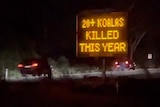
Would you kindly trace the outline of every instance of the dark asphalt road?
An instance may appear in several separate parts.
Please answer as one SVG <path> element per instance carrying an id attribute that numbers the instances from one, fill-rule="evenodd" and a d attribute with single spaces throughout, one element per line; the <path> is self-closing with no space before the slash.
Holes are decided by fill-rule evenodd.
<path id="1" fill-rule="evenodd" d="M 153 107 L 156 103 L 159 107 L 160 103 L 159 104 L 160 95 L 160 79 L 148 80 L 142 80 L 130 79 L 121 77 L 119 80 L 119 94 L 116 93 L 115 82 L 118 79 L 108 79 L 104 82 L 101 78 L 89 78 L 78 80 L 64 80 L 54 81 L 44 80 L 32 82 L 9 82 L 1 81 L 0 84 L 0 91 L 1 95 L 0 106 L 3 107 L 91 107 L 89 106 L 96 107 L 149 107 Z"/>

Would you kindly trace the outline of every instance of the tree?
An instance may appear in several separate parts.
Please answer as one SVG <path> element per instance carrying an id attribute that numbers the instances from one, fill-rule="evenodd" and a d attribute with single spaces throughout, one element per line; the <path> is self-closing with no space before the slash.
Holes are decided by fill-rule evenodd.
<path id="1" fill-rule="evenodd" d="M 141 41 L 147 33 L 147 32 L 149 25 L 149 19 L 151 15 L 150 14 L 152 10 L 149 6 L 150 6 L 150 2 L 145 1 L 147 2 L 144 5 L 144 3 L 140 1 L 131 0 L 127 1 L 129 0 L 117 0 L 115 3 L 115 1 L 111 4 L 113 4 L 112 7 L 116 9 L 115 10 L 119 11 L 123 11 L 128 13 L 128 33 L 129 49 L 129 58 L 132 59 L 133 59 L 134 53 L 136 50 Z M 144 8 L 141 8 L 142 3 Z"/>
<path id="2" fill-rule="evenodd" d="M 130 3 L 129 7 L 123 8 L 123 9 L 127 11 L 129 16 L 129 55 L 130 59 L 133 59 L 134 53 L 136 50 L 141 41 L 148 32 L 150 27 L 152 17 L 151 17 L 153 12 L 152 10 L 153 8 L 149 6 L 151 6 L 149 1 L 144 4 L 143 2 L 139 1 L 136 3 L 135 0 L 134 0 Z M 147 78 L 151 78 L 151 76 L 146 66 L 146 63 L 143 58 L 142 61 L 143 59 L 142 63 L 141 63 L 144 70 L 143 70 L 146 75 Z M 141 8 L 142 4 L 144 8 Z M 141 55 L 145 56 L 144 53 Z M 127 0 L 122 0 L 125 1 Z"/>
<path id="3" fill-rule="evenodd" d="M 20 61 L 21 59 L 19 51 L 15 49 L 7 49 L 5 50 L 1 50 L 0 55 L 0 69 L 1 73 L 0 71 L 1 77 L 3 75 L 6 67 L 10 70 L 15 70 L 17 66 L 17 65 Z"/>
<path id="4" fill-rule="evenodd" d="M 149 25 L 149 21 L 148 21 L 150 17 L 150 13 L 149 15 L 150 10 L 146 10 L 149 12 L 145 12 L 149 14 L 144 14 L 144 10 L 139 10 L 134 8 L 139 8 L 135 6 L 136 2 L 134 0 L 129 7 L 127 9 L 129 15 L 130 15 L 129 19 L 130 18 L 129 20 L 131 19 L 133 21 L 129 21 L 130 26 L 129 24 L 129 58 L 132 59 L 133 59 L 134 53 L 136 50 L 141 41 L 147 33 L 148 31 Z"/>
<path id="5" fill-rule="evenodd" d="M 62 73 L 63 74 L 64 74 L 68 75 L 69 73 L 69 60 L 64 56 L 60 56 L 57 61 L 57 67 L 59 67 L 59 68 Z"/>
<path id="6" fill-rule="evenodd" d="M 129 56 L 131 60 L 133 59 L 133 55 L 137 47 L 144 36 L 145 36 L 146 32 L 146 31 L 141 32 L 143 33 L 138 33 L 137 31 L 136 35 L 135 33 L 136 37 L 133 41 L 132 43 L 131 41 L 129 48 L 130 46 L 130 53 L 129 51 L 130 55 Z"/>

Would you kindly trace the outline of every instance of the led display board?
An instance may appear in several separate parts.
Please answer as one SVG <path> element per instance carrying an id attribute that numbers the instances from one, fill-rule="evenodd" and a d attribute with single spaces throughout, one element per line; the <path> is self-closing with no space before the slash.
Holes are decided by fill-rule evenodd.
<path id="1" fill-rule="evenodd" d="M 126 56 L 128 53 L 127 31 L 127 13 L 123 12 L 113 12 L 109 13 L 93 14 L 77 15 L 76 20 L 76 56 L 81 57 L 107 57 L 122 56 Z"/>

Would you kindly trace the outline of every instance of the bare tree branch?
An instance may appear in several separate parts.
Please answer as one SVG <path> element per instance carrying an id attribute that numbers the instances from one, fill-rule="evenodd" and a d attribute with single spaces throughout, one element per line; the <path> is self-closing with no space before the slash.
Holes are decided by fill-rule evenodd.
<path id="1" fill-rule="evenodd" d="M 137 35 L 136 38 L 133 43 L 132 46 L 133 47 L 134 47 L 138 40 L 138 39 Z"/>
<path id="2" fill-rule="evenodd" d="M 146 33 L 146 31 L 142 32 L 143 33 L 139 36 L 136 36 L 136 38 L 131 46 L 130 57 L 130 59 L 133 59 L 133 54 L 137 47 L 140 42 L 145 35 Z"/>
<path id="3" fill-rule="evenodd" d="M 133 51 L 135 51 L 135 50 L 143 37 L 145 36 L 146 32 L 145 30 L 140 36 L 134 47 Z"/>
<path id="4" fill-rule="evenodd" d="M 134 0 L 130 6 L 129 6 L 127 10 L 129 11 L 127 12 L 131 12 L 135 6 L 135 2 Z"/>

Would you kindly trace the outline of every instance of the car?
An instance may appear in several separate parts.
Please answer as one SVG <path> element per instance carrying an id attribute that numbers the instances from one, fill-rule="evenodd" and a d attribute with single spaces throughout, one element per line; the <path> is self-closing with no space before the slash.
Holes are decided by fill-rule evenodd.
<path id="1" fill-rule="evenodd" d="M 112 69 L 113 71 L 126 70 L 126 69 L 129 70 L 135 70 L 136 66 L 136 63 L 132 60 L 128 58 L 120 58 L 115 60 L 114 60 L 112 65 Z"/>
<path id="2" fill-rule="evenodd" d="M 42 76 L 42 75 L 46 77 L 51 78 L 51 70 L 50 65 L 49 65 L 47 60 L 43 58 L 28 58 L 26 59 L 22 61 L 20 61 L 22 62 L 18 64 L 18 68 L 22 76 L 27 76 L 25 75 L 30 74 L 34 76 Z"/>

